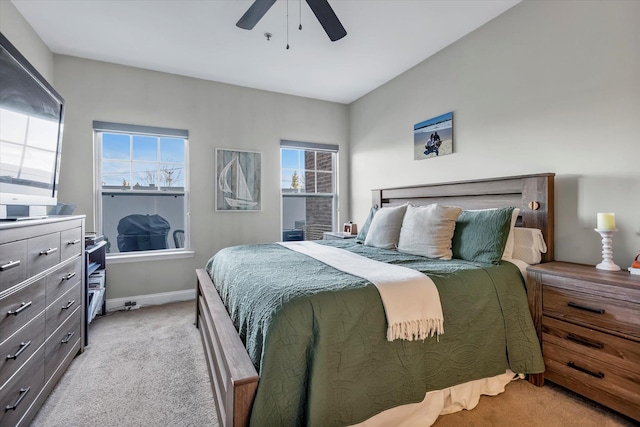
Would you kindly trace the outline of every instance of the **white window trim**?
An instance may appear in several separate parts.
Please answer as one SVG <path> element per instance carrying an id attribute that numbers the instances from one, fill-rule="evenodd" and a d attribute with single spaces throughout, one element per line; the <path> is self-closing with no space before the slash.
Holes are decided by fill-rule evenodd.
<path id="1" fill-rule="evenodd" d="M 333 193 L 283 193 L 281 188 L 280 190 L 280 227 L 282 233 L 283 209 L 283 197 L 316 197 L 331 198 L 333 203 L 332 229 L 339 229 L 338 225 L 340 213 L 339 178 L 339 146 L 332 144 L 317 143 L 288 140 L 280 140 L 280 166 L 279 173 L 282 174 L 282 149 L 292 149 L 314 151 L 323 151 L 335 154 L 333 158 L 333 166 L 332 179 Z"/>
<path id="2" fill-rule="evenodd" d="M 182 193 L 185 199 L 185 239 L 185 248 L 163 250 L 109 253 L 105 257 L 113 264 L 171 259 L 192 258 L 196 253 L 191 249 L 190 228 L 190 204 L 189 143 L 189 134 L 187 130 L 113 123 L 98 121 L 93 121 L 94 172 L 93 181 L 95 200 L 93 209 L 94 223 L 97 229 L 102 229 L 102 189 L 96 184 L 100 182 L 102 170 L 102 158 L 101 154 L 102 144 L 101 136 L 98 140 L 98 133 L 112 132 L 161 135 L 171 137 L 185 138 L 185 189 Z"/>
<path id="3" fill-rule="evenodd" d="M 195 251 L 187 249 L 172 249 L 164 251 L 160 250 L 154 251 L 149 251 L 131 252 L 107 254 L 106 259 L 107 257 L 108 264 L 117 264 L 147 261 L 154 261 L 174 259 L 193 258 L 195 255 Z"/>

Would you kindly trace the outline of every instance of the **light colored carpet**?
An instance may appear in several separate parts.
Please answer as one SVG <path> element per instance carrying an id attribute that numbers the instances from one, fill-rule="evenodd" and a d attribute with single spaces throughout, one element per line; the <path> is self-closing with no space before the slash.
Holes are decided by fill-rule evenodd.
<path id="1" fill-rule="evenodd" d="M 632 420 L 550 382 L 546 382 L 544 387 L 536 387 L 526 381 L 516 381 L 507 385 L 505 393 L 495 396 L 482 396 L 478 405 L 471 411 L 464 411 L 440 417 L 432 427 L 510 427 L 514 426 L 523 427 L 624 427 L 639 426 Z"/>
<path id="2" fill-rule="evenodd" d="M 76 358 L 37 415 L 32 427 L 135 426 L 191 426 L 195 427 L 218 426 L 203 350 L 198 331 L 193 324 L 195 317 L 194 301 L 113 313 L 95 319 L 90 328 L 90 346 Z M 631 420 L 551 383 L 541 388 L 533 386 L 524 380 L 508 384 L 506 392 L 494 397 L 484 396 L 474 410 L 442 416 L 435 423 L 434 427 L 483 427 L 487 426 L 552 427 L 606 427 L 639 425 Z"/>
<path id="3" fill-rule="evenodd" d="M 89 343 L 84 353 L 76 357 L 33 421 L 32 427 L 140 426 L 217 426 L 214 403 L 198 329 L 194 327 L 195 315 L 194 302 L 184 302 L 111 313 L 96 318 L 89 327 Z"/>

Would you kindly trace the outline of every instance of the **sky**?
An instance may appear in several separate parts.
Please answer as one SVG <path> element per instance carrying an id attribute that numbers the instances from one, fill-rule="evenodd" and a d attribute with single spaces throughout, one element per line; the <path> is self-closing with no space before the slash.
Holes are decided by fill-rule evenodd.
<path id="1" fill-rule="evenodd" d="M 102 133 L 102 177 L 103 185 L 109 186 L 122 185 L 125 180 L 128 185 L 138 185 L 142 186 L 159 185 L 166 187 L 184 187 L 185 139 L 138 135 L 133 135 L 114 133 Z M 170 183 L 166 180 L 170 175 Z"/>
<path id="2" fill-rule="evenodd" d="M 303 174 L 304 162 L 304 150 L 288 149 L 281 149 L 281 162 L 282 168 L 281 185 L 281 189 L 287 189 L 291 188 L 292 176 L 295 170 L 300 178 Z M 303 183 L 301 178 L 300 181 L 301 186 L 303 189 Z"/>

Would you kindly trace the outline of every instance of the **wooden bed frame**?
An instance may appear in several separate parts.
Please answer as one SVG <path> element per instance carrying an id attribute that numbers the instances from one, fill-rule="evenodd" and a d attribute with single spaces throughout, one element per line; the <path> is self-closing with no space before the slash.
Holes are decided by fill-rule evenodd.
<path id="1" fill-rule="evenodd" d="M 521 208 L 517 226 L 541 229 L 548 249 L 541 262 L 548 262 L 554 259 L 554 173 L 541 174 L 424 185 L 372 190 L 372 205 L 378 207 L 393 206 L 408 202 L 418 205 L 438 203 L 461 207 L 465 209 L 485 209 L 511 206 Z M 259 377 L 235 328 L 207 272 L 198 268 L 196 290 L 196 327 L 200 330 L 219 421 L 222 426 L 248 426 L 253 401 L 257 388 Z M 539 296 L 529 293 L 528 297 L 530 310 L 535 313 L 540 303 Z M 537 385 L 543 385 L 543 374 L 529 375 L 529 381 Z M 535 328 L 539 329 L 538 321 L 534 318 Z"/>

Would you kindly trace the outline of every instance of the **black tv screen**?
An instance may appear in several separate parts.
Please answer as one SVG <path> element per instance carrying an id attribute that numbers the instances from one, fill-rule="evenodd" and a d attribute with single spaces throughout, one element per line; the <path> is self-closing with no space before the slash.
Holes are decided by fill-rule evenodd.
<path id="1" fill-rule="evenodd" d="M 38 205 L 47 206 L 56 204 L 64 113 L 64 100 L 6 38 L 0 32 L 0 205 Z"/>

